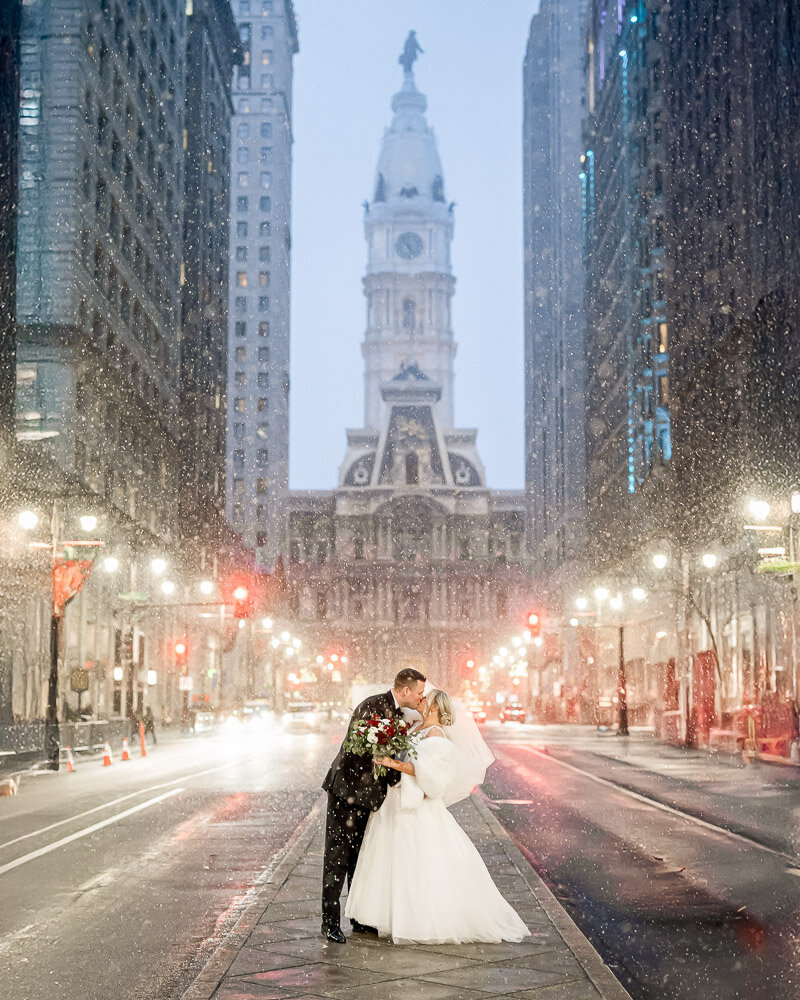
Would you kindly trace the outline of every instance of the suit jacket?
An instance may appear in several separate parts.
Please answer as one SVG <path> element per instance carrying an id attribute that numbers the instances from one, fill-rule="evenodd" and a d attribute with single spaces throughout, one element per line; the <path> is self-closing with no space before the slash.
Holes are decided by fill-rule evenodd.
<path id="1" fill-rule="evenodd" d="M 387 776 L 375 778 L 372 771 L 372 757 L 367 755 L 361 756 L 345 751 L 342 745 L 323 782 L 323 789 L 353 806 L 374 811 L 380 808 L 385 798 L 389 786 L 398 783 L 402 773 L 390 769 Z M 396 708 L 392 691 L 372 696 L 361 702 L 354 711 L 348 724 L 348 735 L 354 721 L 374 716 L 402 718 L 402 710 Z"/>

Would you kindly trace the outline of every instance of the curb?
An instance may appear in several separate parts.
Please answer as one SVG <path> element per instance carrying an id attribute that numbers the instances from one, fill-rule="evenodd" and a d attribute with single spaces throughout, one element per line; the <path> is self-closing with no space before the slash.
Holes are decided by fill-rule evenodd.
<path id="1" fill-rule="evenodd" d="M 297 828 L 288 842 L 278 853 L 269 866 L 256 882 L 251 892 L 255 892 L 255 898 L 219 944 L 198 975 L 182 995 L 180 1000 L 210 1000 L 236 957 L 244 946 L 251 932 L 274 898 L 301 857 L 307 850 L 314 838 L 320 815 L 328 797 L 323 793 L 319 797 L 309 813 Z"/>
<path id="2" fill-rule="evenodd" d="M 604 1000 L 632 1000 L 630 995 L 603 960 L 601 956 L 516 846 L 489 807 L 485 795 L 481 792 L 471 796 L 472 801 L 503 847 L 508 858 L 517 869 L 550 920 L 583 969 L 589 979 Z"/>

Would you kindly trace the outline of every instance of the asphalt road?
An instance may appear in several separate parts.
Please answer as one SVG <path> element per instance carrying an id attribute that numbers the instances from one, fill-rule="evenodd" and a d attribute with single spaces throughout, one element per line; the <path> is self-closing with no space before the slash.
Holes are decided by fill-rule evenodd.
<path id="1" fill-rule="evenodd" d="M 79 760 L 75 773 L 46 773 L 24 779 L 19 797 L 0 799 L 0 996 L 22 1000 L 161 1000 L 179 997 L 246 906 L 249 893 L 277 858 L 320 793 L 320 783 L 342 734 L 335 726 L 320 734 L 288 733 L 250 726 L 156 746 L 145 757 L 103 768 L 99 760 Z"/>
<path id="2" fill-rule="evenodd" d="M 549 731 L 547 727 L 488 725 L 486 733 L 498 756 L 483 788 L 500 820 L 636 1000 L 701 997 L 705 1000 L 781 1000 L 800 996 L 800 860 L 795 855 L 800 814 L 800 779 L 792 769 L 705 766 L 702 758 L 665 757 L 649 767 L 634 745 L 631 760 L 609 759 L 601 745 L 573 732 Z"/>

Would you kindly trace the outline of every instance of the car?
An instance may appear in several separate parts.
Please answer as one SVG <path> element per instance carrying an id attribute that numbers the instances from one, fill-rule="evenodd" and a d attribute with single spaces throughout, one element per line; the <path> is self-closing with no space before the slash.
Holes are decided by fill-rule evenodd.
<path id="1" fill-rule="evenodd" d="M 282 720 L 284 729 L 288 731 L 315 731 L 321 718 L 316 703 L 296 701 L 298 702 L 289 702 L 285 705 Z"/>
<path id="2" fill-rule="evenodd" d="M 524 723 L 527 715 L 525 708 L 521 705 L 515 703 L 504 706 L 500 713 L 500 722 L 503 723 L 510 721 Z"/>
<path id="3" fill-rule="evenodd" d="M 469 710 L 476 722 L 480 724 L 486 722 L 487 718 L 487 712 L 484 706 L 479 703 L 475 703 L 468 706 Z"/>

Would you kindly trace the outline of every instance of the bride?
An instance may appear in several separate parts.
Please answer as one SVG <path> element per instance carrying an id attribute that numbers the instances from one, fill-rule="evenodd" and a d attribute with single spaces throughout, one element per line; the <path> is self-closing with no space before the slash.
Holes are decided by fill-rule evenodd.
<path id="1" fill-rule="evenodd" d="M 455 943 L 520 941 L 530 933 L 521 919 L 499 892 L 473 843 L 448 811 L 447 805 L 466 797 L 481 779 L 492 757 L 467 710 L 459 706 L 458 718 L 448 693 L 436 689 L 430 695 L 418 733 L 417 754 L 415 762 L 380 758 L 376 762 L 402 772 L 400 783 L 390 787 L 382 807 L 370 817 L 347 900 L 346 915 L 361 924 L 377 928 L 379 934 L 398 943 Z"/>

